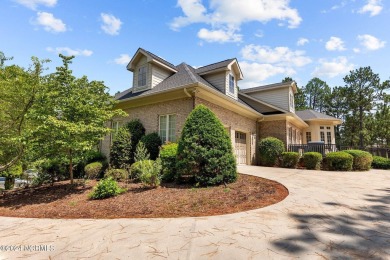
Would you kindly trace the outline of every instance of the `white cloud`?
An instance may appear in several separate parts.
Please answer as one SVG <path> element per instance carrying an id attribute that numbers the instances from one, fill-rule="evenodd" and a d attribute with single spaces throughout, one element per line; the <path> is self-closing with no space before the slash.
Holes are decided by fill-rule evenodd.
<path id="1" fill-rule="evenodd" d="M 358 35 L 358 37 L 357 37 L 361 44 L 363 46 L 368 50 L 377 50 L 384 47 L 386 43 L 385 41 L 382 41 L 371 35 L 365 34 L 363 35 Z"/>
<path id="2" fill-rule="evenodd" d="M 50 52 L 59 53 L 69 56 L 91 56 L 93 53 L 93 51 L 85 49 L 84 50 L 78 49 L 72 49 L 68 47 L 58 47 L 54 48 L 50 47 L 47 47 L 46 50 Z"/>
<path id="3" fill-rule="evenodd" d="M 344 47 L 344 43 L 340 38 L 331 36 L 333 37 L 330 37 L 329 41 L 327 41 L 325 46 L 327 50 L 332 51 L 343 51 L 347 49 Z"/>
<path id="4" fill-rule="evenodd" d="M 368 0 L 366 5 L 364 5 L 360 10 L 359 8 L 358 12 L 363 14 L 364 13 L 370 13 L 370 16 L 375 16 L 379 14 L 382 11 L 383 7 L 381 2 L 383 2 L 380 0 Z"/>
<path id="5" fill-rule="evenodd" d="M 358 48 L 353 48 L 353 52 L 355 53 L 359 53 L 362 51 Z"/>
<path id="6" fill-rule="evenodd" d="M 43 5 L 49 7 L 53 7 L 57 4 L 57 0 L 14 0 L 14 1 L 31 9 L 36 10 L 37 6 L 39 5 Z"/>
<path id="7" fill-rule="evenodd" d="M 101 14 L 101 18 L 103 22 L 102 26 L 101 24 L 101 29 L 106 33 L 110 35 L 118 35 L 121 28 L 122 23 L 120 19 L 110 14 L 102 13 Z"/>
<path id="8" fill-rule="evenodd" d="M 131 59 L 131 57 L 127 54 L 121 54 L 119 57 L 114 60 L 115 63 L 121 65 L 125 65 L 129 63 Z"/>
<path id="9" fill-rule="evenodd" d="M 52 13 L 43 12 L 39 12 L 38 11 L 36 20 L 34 22 L 35 24 L 43 26 L 45 31 L 57 33 L 58 32 L 63 32 L 67 31 L 66 24 L 60 19 L 54 17 Z"/>
<path id="10" fill-rule="evenodd" d="M 208 42 L 217 42 L 221 43 L 228 42 L 241 42 L 242 40 L 242 35 L 234 33 L 234 31 L 230 30 L 225 30 L 221 29 L 217 30 L 210 30 L 203 28 L 197 33 L 199 38 Z"/>
<path id="11" fill-rule="evenodd" d="M 267 46 L 261 46 L 252 44 L 244 47 L 241 51 L 243 58 L 250 61 L 254 61 L 262 63 L 268 63 L 275 64 L 292 67 L 301 67 L 307 65 L 312 61 L 309 57 L 305 56 L 305 52 L 300 50 L 294 51 L 291 50 L 287 47 L 279 47 L 271 48 Z"/>
<path id="12" fill-rule="evenodd" d="M 312 76 L 324 76 L 332 78 L 337 76 L 341 74 L 346 74 L 350 71 L 354 69 L 354 64 L 348 62 L 347 58 L 343 56 L 340 56 L 329 61 L 325 59 L 320 59 L 319 61 L 319 65 L 321 66 L 316 67 L 313 73 L 312 72 Z"/>
<path id="13" fill-rule="evenodd" d="M 310 41 L 308 39 L 304 38 L 299 38 L 297 42 L 298 47 L 299 46 L 302 46 L 308 43 Z"/>
<path id="14" fill-rule="evenodd" d="M 265 23 L 274 20 L 279 20 L 287 23 L 289 28 L 293 28 L 298 27 L 302 20 L 297 11 L 289 6 L 289 0 L 246 0 L 244 5 L 241 0 L 210 0 L 209 9 L 208 9 L 203 5 L 202 0 L 178 0 L 177 6 L 182 9 L 184 16 L 175 17 L 170 24 L 170 28 L 173 30 L 178 30 L 181 28 L 194 23 L 202 23 L 210 25 L 212 29 L 208 32 L 220 31 L 222 29 L 229 32 L 233 35 L 236 35 L 236 32 L 240 30 L 240 27 L 243 23 L 255 21 Z"/>

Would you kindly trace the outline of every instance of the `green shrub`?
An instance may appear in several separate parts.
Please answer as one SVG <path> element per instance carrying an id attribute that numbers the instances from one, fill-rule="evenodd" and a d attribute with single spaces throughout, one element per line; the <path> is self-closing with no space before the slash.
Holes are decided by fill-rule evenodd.
<path id="1" fill-rule="evenodd" d="M 343 151 L 353 156 L 353 170 L 360 171 L 368 171 L 371 167 L 371 166 L 373 159 L 372 155 L 368 152 L 359 150 L 347 150 Z"/>
<path id="2" fill-rule="evenodd" d="M 140 181 L 145 185 L 151 187 L 156 187 L 160 185 L 161 181 L 161 161 L 162 160 L 158 159 L 155 161 L 150 161 L 153 163 L 148 163 L 151 162 L 147 160 L 145 161 L 140 161 L 140 167 L 141 173 L 139 176 Z"/>
<path id="3" fill-rule="evenodd" d="M 133 179 L 139 179 L 139 177 L 142 173 L 141 162 L 142 162 L 143 165 L 152 165 L 153 163 L 153 161 L 151 160 L 144 160 L 146 161 L 138 161 L 132 164 L 130 168 L 130 177 Z"/>
<path id="4" fill-rule="evenodd" d="M 176 160 L 178 145 L 177 143 L 170 143 L 166 144 L 161 147 L 160 156 L 162 167 L 162 180 L 166 182 L 170 182 L 174 180 L 175 180 L 176 172 Z"/>
<path id="5" fill-rule="evenodd" d="M 237 177 L 236 162 L 233 152 L 231 141 L 221 122 L 210 109 L 203 105 L 199 105 L 191 112 L 186 120 L 178 146 L 177 159 L 176 165 L 178 181 L 188 176 L 192 176 L 195 182 L 200 185 L 215 185 L 223 183 L 228 183 L 236 181 Z"/>
<path id="6" fill-rule="evenodd" d="M 139 119 L 134 119 L 127 123 L 125 126 L 130 134 L 131 136 L 131 148 L 130 163 L 133 164 L 131 163 L 135 162 L 134 157 L 137 145 L 141 139 L 145 134 L 145 129 Z"/>
<path id="7" fill-rule="evenodd" d="M 334 171 L 350 171 L 352 170 L 353 162 L 353 157 L 352 155 L 345 152 L 339 151 L 341 152 L 331 152 L 327 154 L 325 159 L 325 163 L 327 170 Z"/>
<path id="8" fill-rule="evenodd" d="M 127 128 L 125 127 L 120 127 L 115 135 L 110 151 L 110 163 L 113 168 L 129 169 L 131 162 L 132 150 L 131 135 Z"/>
<path id="9" fill-rule="evenodd" d="M 129 174 L 128 173 L 126 170 L 122 169 L 118 169 L 110 168 L 112 169 L 107 169 L 105 172 L 104 177 L 107 178 L 111 177 L 113 179 L 117 181 L 123 181 L 127 179 Z"/>
<path id="10" fill-rule="evenodd" d="M 136 162 L 139 161 L 148 160 L 150 159 L 150 155 L 143 142 L 141 141 L 139 141 L 139 143 L 137 145 L 134 157 L 134 161 Z"/>
<path id="11" fill-rule="evenodd" d="M 92 162 L 94 163 L 87 164 L 84 169 L 86 179 L 94 179 L 98 178 L 101 173 L 104 172 L 104 167 L 102 162 Z"/>
<path id="12" fill-rule="evenodd" d="M 143 142 L 150 155 L 150 159 L 152 160 L 156 160 L 159 154 L 159 148 L 161 147 L 162 143 L 162 141 L 158 134 L 155 132 L 146 135 L 142 137 L 140 141 Z"/>
<path id="13" fill-rule="evenodd" d="M 313 169 L 317 170 L 320 169 L 321 165 L 322 158 L 322 154 L 317 152 L 306 152 L 308 153 L 304 153 L 303 158 L 304 166 L 308 169 Z"/>
<path id="14" fill-rule="evenodd" d="M 378 156 L 373 156 L 372 168 L 377 169 L 390 169 L 390 159 Z"/>
<path id="15" fill-rule="evenodd" d="M 7 190 L 13 189 L 14 187 L 15 178 L 21 176 L 23 172 L 21 163 L 17 163 L 6 170 L 1 172 L 0 171 L 0 176 L 7 178 L 5 179 L 4 188 Z"/>
<path id="16" fill-rule="evenodd" d="M 295 152 L 283 152 L 282 155 L 282 166 L 286 168 L 296 168 L 298 164 L 299 158 L 300 158 L 299 153 Z"/>
<path id="17" fill-rule="evenodd" d="M 260 164 L 264 166 L 274 166 L 277 162 L 281 155 L 285 150 L 284 143 L 279 139 L 272 137 L 267 137 L 259 141 L 259 154 Z"/>
<path id="18" fill-rule="evenodd" d="M 54 184 L 55 181 L 59 181 L 67 178 L 69 173 L 68 171 L 69 167 L 68 163 L 66 163 L 60 159 L 56 158 L 58 159 L 45 159 L 34 162 L 34 166 L 38 169 L 39 174 L 39 178 L 35 183 L 36 185 L 40 185 L 45 183 L 49 183 Z"/>
<path id="19" fill-rule="evenodd" d="M 116 196 L 126 191 L 125 189 L 120 188 L 118 184 L 115 180 L 110 177 L 109 178 L 100 180 L 98 184 L 94 187 L 93 191 L 89 194 L 89 198 L 94 199 L 102 199 L 110 197 Z"/>

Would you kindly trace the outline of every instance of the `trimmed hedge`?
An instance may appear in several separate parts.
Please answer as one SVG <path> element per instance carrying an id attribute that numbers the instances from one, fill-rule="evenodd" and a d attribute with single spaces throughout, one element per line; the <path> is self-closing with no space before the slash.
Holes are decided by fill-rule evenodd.
<path id="1" fill-rule="evenodd" d="M 159 149 L 161 146 L 162 145 L 162 141 L 159 135 L 155 132 L 146 135 L 142 137 L 140 141 L 143 142 L 150 155 L 150 159 L 152 160 L 156 160 L 158 156 L 160 151 Z"/>
<path id="2" fill-rule="evenodd" d="M 86 179 L 96 179 L 103 171 L 104 173 L 104 166 L 102 162 L 92 162 L 94 163 L 87 164 L 84 169 Z"/>
<path id="3" fill-rule="evenodd" d="M 189 115 L 186 120 L 178 146 L 177 159 L 176 165 L 178 180 L 190 177 L 194 180 L 196 184 L 203 186 L 212 185 L 217 185 L 223 183 L 230 183 L 236 181 L 237 177 L 236 160 L 234 156 L 231 141 L 226 130 L 220 121 L 210 109 L 203 105 L 198 105 Z"/>
<path id="4" fill-rule="evenodd" d="M 123 181 L 127 179 L 129 174 L 128 173 L 126 170 L 122 169 L 112 169 L 114 168 L 106 170 L 106 171 L 104 175 L 105 178 L 109 178 L 110 177 L 117 181 Z"/>
<path id="5" fill-rule="evenodd" d="M 373 156 L 372 168 L 377 169 L 390 169 L 390 159 L 378 156 Z"/>
<path id="6" fill-rule="evenodd" d="M 354 158 L 351 154 L 341 151 L 337 152 L 331 152 L 327 154 L 325 160 L 326 168 L 331 171 L 350 171 L 354 168 L 352 168 L 353 164 L 353 158 Z"/>
<path id="7" fill-rule="evenodd" d="M 299 159 L 300 158 L 299 153 L 295 152 L 283 152 L 282 155 L 282 167 L 287 168 L 297 168 L 298 163 Z"/>
<path id="8" fill-rule="evenodd" d="M 303 154 L 303 160 L 304 166 L 308 169 L 313 169 L 317 170 L 320 169 L 321 165 L 322 158 L 322 154 L 317 152 L 308 152 Z"/>
<path id="9" fill-rule="evenodd" d="M 371 168 L 372 160 L 373 162 L 373 157 L 369 152 L 358 150 L 347 150 L 343 151 L 353 156 L 353 170 L 356 171 L 367 171 Z"/>
<path id="10" fill-rule="evenodd" d="M 161 147 L 160 156 L 161 161 L 162 165 L 162 180 L 166 182 L 170 182 L 175 180 L 176 174 L 176 160 L 178 145 L 177 143 L 170 143 L 166 144 Z"/>
<path id="11" fill-rule="evenodd" d="M 285 147 L 283 142 L 279 139 L 274 137 L 267 137 L 259 141 L 259 152 L 260 164 L 264 166 L 274 166 L 277 162 L 282 153 L 285 151 Z"/>

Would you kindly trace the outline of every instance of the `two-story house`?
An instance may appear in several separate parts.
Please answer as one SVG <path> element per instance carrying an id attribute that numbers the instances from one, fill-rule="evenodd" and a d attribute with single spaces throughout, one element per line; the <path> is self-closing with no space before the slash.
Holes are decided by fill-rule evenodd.
<path id="1" fill-rule="evenodd" d="M 222 122 L 230 136 L 238 164 L 256 164 L 256 151 L 258 140 L 268 136 L 273 136 L 279 138 L 286 144 L 300 144 L 323 137 L 322 132 L 326 141 L 334 143 L 333 125 L 341 123 L 341 120 L 312 111 L 295 112 L 294 97 L 296 90 L 295 82 L 281 83 L 247 89 L 239 90 L 237 82 L 244 78 L 238 62 L 235 58 L 225 60 L 195 69 L 186 63 L 182 63 L 176 66 L 146 50 L 139 48 L 127 66 L 128 71 L 133 72 L 133 87 L 115 96 L 118 102 L 117 107 L 127 112 L 128 117 L 115 119 L 111 124 L 114 129 L 133 119 L 140 119 L 146 129 L 146 133 L 158 132 L 163 141 L 177 142 L 180 137 L 183 126 L 188 115 L 198 104 L 203 104 L 210 108 Z M 108 135 L 101 143 L 101 151 L 108 156 L 113 135 Z M 324 128 L 321 133 L 320 129 Z"/>

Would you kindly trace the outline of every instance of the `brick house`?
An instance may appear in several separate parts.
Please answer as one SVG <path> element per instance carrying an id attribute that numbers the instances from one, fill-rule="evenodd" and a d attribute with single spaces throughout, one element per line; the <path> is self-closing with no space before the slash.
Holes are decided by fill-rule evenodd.
<path id="1" fill-rule="evenodd" d="M 324 141 L 334 143 L 334 126 L 342 122 L 338 119 L 309 110 L 295 112 L 294 95 L 297 90 L 294 82 L 274 84 L 247 89 L 239 90 L 237 82 L 244 78 L 237 59 L 229 59 L 195 69 L 186 63 L 182 63 L 176 66 L 154 54 L 139 47 L 126 68 L 133 73 L 133 87 L 114 96 L 118 102 L 116 106 L 127 112 L 128 117 L 114 119 L 110 124 L 114 130 L 132 119 L 140 119 L 146 130 L 146 133 L 157 132 L 164 142 L 169 141 L 173 142 L 178 141 L 185 121 L 190 112 L 199 104 L 203 104 L 210 108 L 220 120 L 230 135 L 236 157 L 239 164 L 256 164 L 256 144 L 262 137 L 273 136 L 279 138 L 287 145 L 292 144 L 301 144 L 324 137 Z M 107 135 L 99 146 L 104 154 L 109 155 L 109 149 L 112 142 L 112 135 Z"/>

